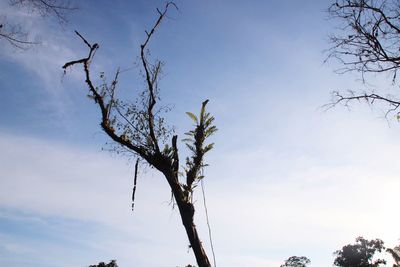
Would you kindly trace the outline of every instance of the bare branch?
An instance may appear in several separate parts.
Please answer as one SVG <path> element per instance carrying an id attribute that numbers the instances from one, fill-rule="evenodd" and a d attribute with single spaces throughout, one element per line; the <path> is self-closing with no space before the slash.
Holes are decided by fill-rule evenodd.
<path id="1" fill-rule="evenodd" d="M 145 31 L 147 36 L 143 44 L 141 44 L 141 53 L 140 53 L 142 65 L 144 69 L 147 86 L 149 91 L 148 110 L 148 120 L 150 135 L 152 141 L 156 151 L 158 154 L 160 151 L 158 141 L 155 134 L 154 129 L 154 118 L 153 109 L 156 103 L 156 97 L 155 97 L 157 86 L 157 77 L 161 70 L 161 63 L 157 61 L 156 67 L 152 70 L 150 70 L 149 65 L 145 53 L 148 44 L 156 29 L 160 24 L 167 12 L 169 7 L 171 6 L 177 7 L 173 2 L 168 2 L 165 7 L 163 12 L 157 9 L 159 16 L 155 23 L 150 32 Z"/>
<path id="2" fill-rule="evenodd" d="M 148 160 L 149 158 L 144 148 L 136 146 L 129 140 L 122 135 L 118 135 L 115 130 L 112 126 L 108 117 L 109 111 L 110 106 L 107 105 L 103 96 L 98 92 L 96 88 L 93 84 L 91 79 L 89 66 L 92 58 L 95 52 L 100 46 L 96 43 L 92 45 L 77 32 L 76 33 L 85 43 L 90 48 L 88 56 L 79 60 L 76 60 L 65 63 L 63 67 L 64 71 L 69 67 L 77 64 L 81 64 L 83 65 L 86 78 L 86 82 L 89 89 L 94 99 L 95 103 L 99 106 L 102 116 L 101 126 L 108 136 L 118 143 L 132 150 L 138 154 L 145 159 Z"/>
<path id="3" fill-rule="evenodd" d="M 70 1 L 64 0 L 9 0 L 11 6 L 16 6 L 22 8 L 28 8 L 32 12 L 38 13 L 42 16 L 54 16 L 59 22 L 61 24 L 67 23 L 67 18 L 66 13 L 77 9 L 77 7 L 71 4 Z"/>
<path id="4" fill-rule="evenodd" d="M 0 39 L 3 39 L 10 43 L 13 46 L 20 49 L 26 49 L 30 47 L 32 45 L 39 44 L 36 42 L 28 41 L 28 34 L 22 30 L 21 26 L 17 25 L 14 25 L 7 23 L 6 19 L 3 18 L 2 21 L 4 22 L 0 22 Z"/>
<path id="5" fill-rule="evenodd" d="M 79 32 L 75 30 L 75 32 L 83 41 L 89 48 L 90 49 L 91 49 L 91 45 L 89 43 Z"/>
<path id="6" fill-rule="evenodd" d="M 330 17 L 341 22 L 343 26 L 340 29 L 340 34 L 336 34 L 330 37 L 332 46 L 328 51 L 327 60 L 334 58 L 340 61 L 345 67 L 338 72 L 356 71 L 364 74 L 369 72 L 376 73 L 391 71 L 394 79 L 400 64 L 400 52 L 399 48 L 400 34 L 400 9 L 397 1 L 387 0 L 383 1 L 369 0 L 338 0 L 327 9 Z"/>
<path id="7" fill-rule="evenodd" d="M 362 101 L 370 105 L 372 105 L 378 102 L 385 104 L 388 106 L 385 116 L 386 117 L 391 113 L 399 110 L 400 105 L 400 101 L 396 100 L 392 96 L 384 97 L 373 93 L 367 94 L 369 93 L 356 94 L 352 91 L 348 91 L 348 95 L 344 95 L 337 91 L 333 91 L 332 94 L 332 101 L 327 104 L 322 106 L 322 108 L 327 109 L 334 107 L 339 104 L 343 104 L 345 106 L 349 106 L 350 102 L 355 101 L 361 102 Z M 397 114 L 398 116 L 400 114 L 398 111 Z"/>
<path id="8" fill-rule="evenodd" d="M 340 74 L 356 71 L 360 73 L 364 83 L 366 74 L 387 73 L 391 75 L 392 84 L 396 84 L 397 73 L 400 67 L 400 3 L 396 0 L 337 0 L 328 8 L 328 13 L 332 19 L 334 19 L 341 23 L 338 33 L 331 36 L 330 39 L 332 46 L 328 51 L 328 55 L 325 62 L 331 59 L 337 60 L 343 66 L 336 70 Z M 371 93 L 355 93 L 351 91 L 346 95 L 336 91 L 332 93 L 333 98 L 332 102 L 323 107 L 329 108 L 341 103 L 347 106 L 351 101 L 364 101 L 369 104 L 373 104 L 377 102 L 383 103 L 388 105 L 386 116 L 399 108 L 399 101 L 392 96 L 383 96 L 379 94 Z"/>
<path id="9" fill-rule="evenodd" d="M 55 17 L 58 21 L 60 25 L 67 23 L 67 13 L 73 11 L 77 9 L 77 7 L 72 5 L 69 1 L 65 0 L 9 0 L 9 4 L 13 6 L 27 10 L 31 12 L 40 14 L 42 16 L 51 16 Z M 28 34 L 28 30 L 23 30 L 21 25 L 13 23 L 4 16 L 0 17 L 0 38 L 8 42 L 13 46 L 20 49 L 27 49 L 33 45 L 40 44 L 37 42 L 29 40 Z"/>

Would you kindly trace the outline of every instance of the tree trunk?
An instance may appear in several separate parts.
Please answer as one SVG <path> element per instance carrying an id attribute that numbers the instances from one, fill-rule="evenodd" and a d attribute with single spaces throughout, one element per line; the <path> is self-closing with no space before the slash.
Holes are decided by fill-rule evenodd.
<path id="1" fill-rule="evenodd" d="M 192 204 L 183 202 L 179 203 L 177 200 L 177 204 L 179 208 L 182 221 L 186 231 L 189 240 L 197 261 L 199 267 L 212 267 L 209 261 L 205 251 L 199 238 L 196 227 L 193 221 L 194 213 L 194 208 Z"/>
<path id="2" fill-rule="evenodd" d="M 197 233 L 196 225 L 194 223 L 194 214 L 195 210 L 193 204 L 185 200 L 183 193 L 178 181 L 177 177 L 165 175 L 174 195 L 179 210 L 183 225 L 184 225 L 191 247 L 195 255 L 198 267 L 211 267 L 209 260 Z"/>

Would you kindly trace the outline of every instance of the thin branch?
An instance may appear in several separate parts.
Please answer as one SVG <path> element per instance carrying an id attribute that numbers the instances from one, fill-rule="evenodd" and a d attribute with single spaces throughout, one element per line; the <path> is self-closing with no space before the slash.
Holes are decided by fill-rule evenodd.
<path id="1" fill-rule="evenodd" d="M 52 15 L 57 18 L 61 26 L 67 22 L 67 12 L 73 11 L 78 8 L 72 5 L 66 0 L 9 0 L 9 5 L 35 13 L 37 13 L 44 17 L 48 15 Z M 21 24 L 14 24 L 6 19 L 6 17 L 2 17 L 0 23 L 0 38 L 5 40 L 15 47 L 23 50 L 27 49 L 33 45 L 39 44 L 39 42 L 29 40 L 28 35 L 29 30 L 22 30 Z"/>
<path id="2" fill-rule="evenodd" d="M 89 48 L 90 50 L 92 47 L 89 43 L 79 32 L 75 30 L 75 32 L 83 41 Z"/>
<path id="3" fill-rule="evenodd" d="M 388 104 L 390 107 L 387 111 L 385 115 L 386 118 L 390 113 L 395 111 L 399 109 L 400 105 L 400 101 L 397 101 L 392 98 L 388 97 L 384 97 L 380 95 L 372 93 L 370 94 L 365 93 L 363 94 L 355 95 L 351 90 L 349 95 L 343 95 L 337 91 L 332 92 L 332 102 L 322 106 L 322 108 L 327 109 L 329 109 L 339 104 L 343 104 L 346 106 L 348 106 L 350 102 L 355 101 L 364 101 L 368 103 L 369 104 L 373 104 L 378 101 L 384 103 Z"/>
<path id="4" fill-rule="evenodd" d="M 376 74 L 383 73 L 390 73 L 392 76 L 392 84 L 396 83 L 397 72 L 400 67 L 400 6 L 397 1 L 387 0 L 380 1 L 370 0 L 337 0 L 328 8 L 328 13 L 332 19 L 339 21 L 343 25 L 339 29 L 339 33 L 330 37 L 332 47 L 327 51 L 328 55 L 325 62 L 331 59 L 337 60 L 342 66 L 335 71 L 340 74 L 355 71 L 361 73 L 361 78 L 364 83 L 368 73 Z M 371 105 L 376 102 L 385 103 L 389 106 L 385 116 L 399 109 L 400 102 L 395 99 L 391 96 L 384 96 L 373 93 L 355 93 L 351 91 L 348 95 L 336 91 L 332 93 L 333 99 L 331 103 L 323 106 L 325 108 L 330 108 L 340 103 L 346 106 L 353 101 L 364 101 Z"/>
<path id="5" fill-rule="evenodd" d="M 337 59 L 346 66 L 344 70 L 340 70 L 340 72 L 355 71 L 361 72 L 362 74 L 370 72 L 376 73 L 389 71 L 393 71 L 394 79 L 400 64 L 400 53 L 399 48 L 400 29 L 399 18 L 400 20 L 399 6 L 395 6 L 394 2 L 385 1 L 379 6 L 375 0 L 338 0 L 328 8 L 329 17 L 341 21 L 345 26 L 341 28 L 343 34 L 331 36 L 332 47 L 328 51 L 327 61 L 332 58 Z"/>
<path id="6" fill-rule="evenodd" d="M 156 99 L 155 95 L 157 75 L 159 74 L 160 68 L 160 64 L 152 73 L 149 68 L 149 64 L 146 58 L 145 52 L 148 44 L 156 29 L 160 24 L 162 20 L 167 12 L 169 7 L 171 6 L 177 7 L 173 2 L 168 2 L 165 7 L 163 12 L 157 9 L 159 16 L 155 23 L 150 32 L 146 32 L 147 37 L 144 42 L 141 46 L 141 60 L 143 68 L 144 68 L 147 85 L 149 91 L 148 112 L 148 120 L 150 135 L 152 141 L 156 152 L 160 154 L 160 151 L 157 138 L 156 137 L 154 129 L 154 118 L 153 109 L 156 103 Z"/>
<path id="7" fill-rule="evenodd" d="M 31 9 L 32 12 L 38 13 L 42 16 L 54 15 L 58 20 L 60 24 L 67 23 L 67 19 L 66 12 L 77 10 L 78 8 L 70 3 L 70 1 L 64 0 L 9 0 L 11 6 L 25 7 Z"/>
<path id="8" fill-rule="evenodd" d="M 20 49 L 26 49 L 30 47 L 28 46 L 34 45 L 39 43 L 35 42 L 29 41 L 27 39 L 27 33 L 23 32 L 20 26 L 18 25 L 11 25 L 5 21 L 2 23 L 0 23 L 0 39 L 3 39 L 10 43 L 13 46 Z"/>
<path id="9" fill-rule="evenodd" d="M 102 117 L 101 125 L 103 129 L 107 134 L 111 138 L 118 143 L 132 150 L 148 161 L 152 161 L 147 154 L 143 147 L 139 147 L 133 144 L 130 140 L 126 139 L 123 135 L 118 135 L 115 131 L 110 122 L 108 118 L 108 109 L 106 104 L 105 104 L 103 96 L 100 95 L 93 84 L 90 75 L 89 64 L 95 52 L 100 46 L 96 43 L 92 45 L 76 31 L 77 34 L 85 43 L 90 48 L 88 56 L 79 60 L 76 60 L 65 63 L 63 67 L 64 71 L 69 67 L 78 64 L 83 64 L 86 79 L 85 80 L 88 87 L 96 103 L 100 109 Z"/>

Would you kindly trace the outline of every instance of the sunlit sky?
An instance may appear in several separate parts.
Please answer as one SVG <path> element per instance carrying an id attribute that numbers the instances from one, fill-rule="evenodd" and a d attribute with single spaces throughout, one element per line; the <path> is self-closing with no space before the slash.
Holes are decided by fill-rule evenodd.
<path id="1" fill-rule="evenodd" d="M 180 11 L 172 10 L 150 44 L 151 55 L 166 61 L 161 86 L 162 104 L 174 107 L 167 119 L 181 137 L 192 125 L 185 112 L 198 110 L 202 101 L 210 98 L 209 110 L 215 117 L 218 131 L 212 139 L 216 146 L 206 158 L 205 191 L 218 266 L 277 267 L 291 255 L 308 256 L 313 267 L 332 266 L 335 251 L 359 236 L 383 239 L 388 247 L 398 244 L 400 236 L 398 202 L 400 184 L 398 154 L 400 150 L 399 123 L 391 117 L 384 119 L 384 109 L 354 103 L 350 109 L 340 106 L 327 110 L 320 107 L 329 102 L 331 91 L 348 89 L 394 91 L 397 87 L 389 87 L 386 76 L 371 77 L 368 85 L 360 83 L 358 74 L 337 75 L 334 71 L 338 63 L 323 64 L 330 34 L 335 31 L 335 22 L 327 19 L 326 9 L 331 1 L 249 1 L 221 0 L 184 1 L 176 1 Z M 12 267 L 77 267 L 115 259 L 120 266 L 146 267 L 151 266 L 170 267 L 196 264 L 177 212 L 169 205 L 170 191 L 164 177 L 144 165 L 140 170 L 135 208 L 131 212 L 131 196 L 133 173 L 133 159 L 102 151 L 108 140 L 99 127 L 99 112 L 88 98 L 81 67 L 74 67 L 64 76 L 61 67 L 65 62 L 86 56 L 87 48 L 72 31 L 76 29 L 90 41 L 99 43 L 100 47 L 92 64 L 93 76 L 103 71 L 111 78 L 119 66 L 122 70 L 119 90 L 123 96 L 135 97 L 143 87 L 138 64 L 139 46 L 157 15 L 156 8 L 164 7 L 165 1 L 80 1 L 78 10 L 70 14 L 68 24 L 60 26 L 51 16 L 47 18 L 8 6 L 8 1 L 0 0 L 0 13 L 29 30 L 31 38 L 42 43 L 26 51 L 16 50 L 0 39 L 0 265 Z M 195 192 L 196 224 L 210 258 L 211 254 L 201 194 L 199 189 Z"/>

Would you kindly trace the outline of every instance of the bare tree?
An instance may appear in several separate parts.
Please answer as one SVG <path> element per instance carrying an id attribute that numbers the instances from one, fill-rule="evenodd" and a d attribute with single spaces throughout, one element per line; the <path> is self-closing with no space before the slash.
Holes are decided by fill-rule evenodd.
<path id="1" fill-rule="evenodd" d="M 89 49 L 88 57 L 68 62 L 63 66 L 64 70 L 75 65 L 83 65 L 85 79 L 89 92 L 89 96 L 99 108 L 101 115 L 101 128 L 120 148 L 133 154 L 143 159 L 150 165 L 162 173 L 168 183 L 177 206 L 192 249 L 199 267 L 211 267 L 210 263 L 199 237 L 194 220 L 195 209 L 192 200 L 193 190 L 202 178 L 202 170 L 205 166 L 204 161 L 204 156 L 214 145 L 205 143 L 206 139 L 217 130 L 213 124 L 214 118 L 206 110 L 207 100 L 202 103 L 201 110 L 198 116 L 190 112 L 186 113 L 195 122 L 195 128 L 187 133 L 184 141 L 192 156 L 186 158 L 185 166 L 181 172 L 177 141 L 177 135 L 172 135 L 169 127 L 165 125 L 162 110 L 156 108 L 159 90 L 158 83 L 163 64 L 160 60 L 150 62 L 148 58 L 148 45 L 155 32 L 171 7 L 176 7 L 173 2 L 168 2 L 163 11 L 158 10 L 158 18 L 150 31 L 146 31 L 146 37 L 140 48 L 140 57 L 146 88 L 135 101 L 125 101 L 117 97 L 117 85 L 120 72 L 118 70 L 112 82 L 108 84 L 103 74 L 99 75 L 103 81 L 100 86 L 95 86 L 92 80 L 90 65 L 99 46 L 97 43 L 91 44 L 83 36 L 76 32 Z M 185 181 L 180 181 L 179 175 L 184 176 Z"/>
<path id="2" fill-rule="evenodd" d="M 67 21 L 67 13 L 76 9 L 78 9 L 68 1 L 64 0 L 9 0 L 9 4 L 17 8 L 24 9 L 28 11 L 33 13 L 37 13 L 44 17 L 49 16 L 56 18 L 60 24 L 65 24 Z M 37 43 L 29 39 L 29 35 L 27 30 L 24 30 L 20 24 L 11 23 L 4 14 L 3 16 L 0 16 L 0 39 L 6 41 L 16 48 L 25 49 Z"/>
<path id="3" fill-rule="evenodd" d="M 341 63 L 342 67 L 337 70 L 340 73 L 353 72 L 353 71 L 361 73 L 364 82 L 365 74 L 372 73 L 389 73 L 393 83 L 396 83 L 396 79 L 400 64 L 400 2 L 396 0 L 336 0 L 328 9 L 329 16 L 341 23 L 338 33 L 330 37 L 332 46 L 328 51 L 328 56 L 327 60 L 336 59 Z M 388 113 L 399 110 L 400 101 L 397 96 L 377 94 L 373 92 L 364 92 L 360 93 L 350 90 L 347 95 L 337 91 L 333 91 L 333 99 L 329 106 L 333 106 L 339 103 L 343 103 L 346 105 L 353 100 L 364 101 L 370 104 L 377 102 L 381 102 L 388 105 Z"/>

